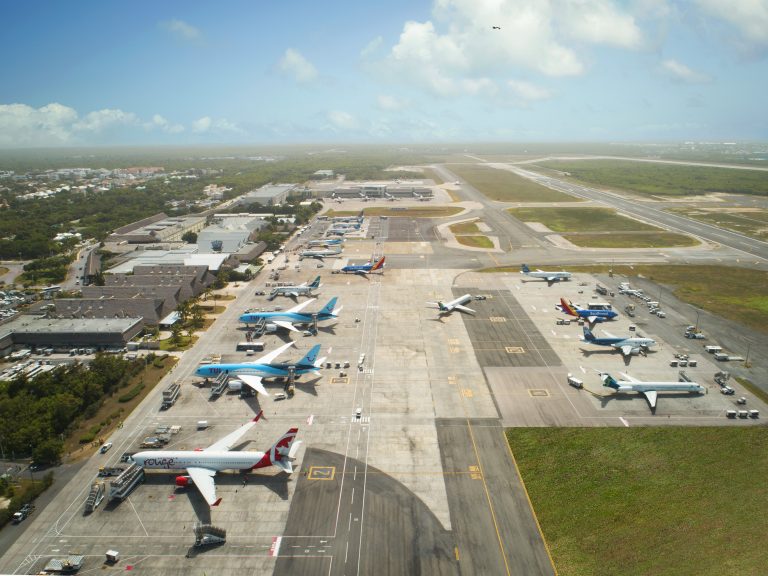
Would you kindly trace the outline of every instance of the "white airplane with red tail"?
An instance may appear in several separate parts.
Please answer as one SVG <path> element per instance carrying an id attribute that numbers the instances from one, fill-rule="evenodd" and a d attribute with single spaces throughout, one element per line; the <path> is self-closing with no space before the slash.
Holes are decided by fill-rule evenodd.
<path id="1" fill-rule="evenodd" d="M 262 410 L 254 419 L 207 448 L 190 451 L 147 451 L 134 454 L 131 459 L 145 469 L 186 469 L 188 475 L 176 477 L 176 485 L 182 488 L 194 483 L 210 506 L 216 506 L 221 502 L 221 498 L 217 498 L 214 479 L 216 472 L 226 470 L 250 470 L 272 466 L 276 466 L 289 474 L 293 472 L 292 463 L 302 441 L 294 441 L 299 429 L 291 427 L 267 452 L 255 451 L 232 451 L 231 449 L 245 433 L 253 427 L 263 414 Z"/>

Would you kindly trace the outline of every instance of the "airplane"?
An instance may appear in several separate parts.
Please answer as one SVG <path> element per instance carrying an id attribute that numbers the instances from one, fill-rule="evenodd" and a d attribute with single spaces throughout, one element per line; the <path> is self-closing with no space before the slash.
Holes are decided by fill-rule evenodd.
<path id="1" fill-rule="evenodd" d="M 343 201 L 343 199 L 334 192 L 331 196 L 331 199 L 336 201 L 338 203 L 342 203 Z"/>
<path id="2" fill-rule="evenodd" d="M 157 469 L 172 470 L 185 469 L 188 475 L 176 477 L 176 486 L 185 487 L 193 483 L 210 506 L 218 506 L 223 498 L 217 497 L 214 477 L 217 472 L 225 470 L 251 470 L 274 466 L 289 474 L 293 472 L 293 461 L 302 441 L 294 441 L 299 429 L 291 428 L 272 446 L 266 451 L 232 451 L 231 449 L 245 433 L 253 427 L 262 415 L 262 410 L 254 419 L 203 450 L 170 450 L 137 452 L 130 457 L 132 461 L 146 469 Z"/>
<path id="3" fill-rule="evenodd" d="M 552 283 L 560 281 L 568 281 L 571 277 L 571 273 L 564 271 L 543 271 L 539 269 L 535 271 L 531 271 L 526 264 L 522 264 L 521 271 L 522 274 L 531 278 L 543 279 L 547 281 L 548 285 L 552 286 Z"/>
<path id="4" fill-rule="evenodd" d="M 306 250 L 299 253 L 299 259 L 302 260 L 305 258 L 313 258 L 322 260 L 327 257 L 335 257 L 339 255 L 342 251 L 342 246 L 336 246 L 336 249 L 307 250 Z"/>
<path id="5" fill-rule="evenodd" d="M 422 195 L 414 191 L 412 193 L 414 198 L 415 198 L 419 201 L 429 201 L 429 198 Z"/>
<path id="6" fill-rule="evenodd" d="M 640 353 L 644 353 L 652 346 L 656 345 L 656 341 L 650 338 L 640 337 L 617 337 L 606 332 L 607 337 L 602 338 L 598 338 L 584 325 L 583 330 L 584 335 L 582 341 L 592 344 L 604 346 L 610 346 L 621 351 L 622 355 L 625 357 Z"/>
<path id="7" fill-rule="evenodd" d="M 388 201 L 393 202 L 396 200 L 398 200 L 399 199 L 388 192 L 384 192 L 384 195 Z"/>
<path id="8" fill-rule="evenodd" d="M 307 243 L 307 247 L 322 246 L 328 247 L 330 246 L 342 244 L 345 240 L 342 238 L 336 238 L 334 239 L 322 239 L 312 240 Z"/>
<path id="9" fill-rule="evenodd" d="M 363 202 L 367 202 L 370 198 L 365 193 L 361 192 L 359 194 Z"/>
<path id="10" fill-rule="evenodd" d="M 707 389 L 693 382 L 646 382 L 640 381 L 626 374 L 621 373 L 627 380 L 616 380 L 607 373 L 599 373 L 604 386 L 612 388 L 618 393 L 638 392 L 643 394 L 648 401 L 651 409 L 656 409 L 657 397 L 658 392 L 671 391 L 683 391 L 700 393 L 705 393 Z"/>
<path id="11" fill-rule="evenodd" d="M 313 291 L 321 287 L 320 276 L 317 276 L 309 285 L 305 282 L 300 285 L 294 286 L 283 286 L 275 287 L 270 294 L 269 299 L 271 300 L 280 295 L 290 296 L 296 298 L 301 295 L 311 296 Z"/>
<path id="12" fill-rule="evenodd" d="M 439 317 L 450 313 L 456 310 L 467 313 L 475 314 L 475 311 L 462 305 L 469 302 L 473 299 L 470 294 L 466 294 L 448 302 L 437 301 L 439 302 L 428 302 L 427 304 L 433 307 L 436 306 L 439 310 Z"/>
<path id="13" fill-rule="evenodd" d="M 291 363 L 276 363 L 272 361 L 295 343 L 289 342 L 252 362 L 223 364 L 211 364 L 198 366 L 194 375 L 206 378 L 216 378 L 223 373 L 235 376 L 258 393 L 269 396 L 262 383 L 262 378 L 269 378 L 288 377 L 292 371 L 295 378 L 307 373 L 319 374 L 318 370 L 326 357 L 317 358 L 320 348 L 320 344 L 313 346 L 307 354 L 297 362 Z"/>
<path id="14" fill-rule="evenodd" d="M 359 221 L 355 221 L 347 222 L 344 221 L 340 222 L 334 222 L 331 228 L 342 229 L 352 229 L 350 228 L 358 229 L 361 227 L 361 223 Z"/>
<path id="15" fill-rule="evenodd" d="M 335 308 L 338 297 L 333 297 L 325 306 L 316 313 L 304 313 L 300 311 L 316 299 L 314 298 L 303 302 L 286 311 L 266 312 L 250 312 L 242 314 L 239 318 L 239 321 L 247 324 L 253 323 L 262 318 L 278 327 L 284 328 L 292 331 L 299 332 L 293 323 L 302 324 L 308 324 L 314 321 L 323 321 L 336 319 L 342 307 Z"/>
<path id="16" fill-rule="evenodd" d="M 337 236 L 342 237 L 346 234 L 347 230 L 344 230 L 333 228 L 330 229 L 325 232 L 326 236 Z"/>
<path id="17" fill-rule="evenodd" d="M 366 275 L 369 273 L 379 270 L 383 270 L 385 261 L 385 257 L 383 256 L 377 261 L 362 265 L 348 265 L 341 268 L 340 272 L 345 273 L 352 273 L 362 275 Z"/>
<path id="18" fill-rule="evenodd" d="M 593 309 L 584 309 L 572 304 L 572 302 L 567 302 L 561 297 L 558 308 L 567 315 L 585 318 L 591 324 L 608 320 L 616 317 L 617 313 L 613 310 Z"/>

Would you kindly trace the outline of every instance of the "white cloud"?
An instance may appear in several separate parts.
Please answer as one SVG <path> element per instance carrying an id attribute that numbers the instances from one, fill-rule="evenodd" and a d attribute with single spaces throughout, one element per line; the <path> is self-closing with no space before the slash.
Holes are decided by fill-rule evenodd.
<path id="1" fill-rule="evenodd" d="M 72 140 L 72 125 L 78 118 L 77 112 L 72 108 L 56 103 L 52 103 L 37 109 L 24 104 L 18 104 L 0 105 L 0 146 L 7 147 L 42 146 L 66 144 Z"/>
<path id="2" fill-rule="evenodd" d="M 704 83 L 711 81 L 710 77 L 704 74 L 695 71 L 683 64 L 672 59 L 666 59 L 661 64 L 662 71 L 667 75 L 676 81 L 693 84 Z"/>
<path id="3" fill-rule="evenodd" d="M 723 20 L 736 27 L 739 33 L 738 41 L 748 48 L 768 48 L 768 0 L 695 0 L 702 10 L 710 15 Z"/>
<path id="4" fill-rule="evenodd" d="M 298 82 L 310 82 L 318 77 L 318 73 L 316 69 L 304 56 L 294 49 L 288 48 L 279 62 L 279 69 L 284 73 L 293 77 Z"/>
<path id="5" fill-rule="evenodd" d="M 202 37 L 200 30 L 194 26 L 182 20 L 177 19 L 173 19 L 162 23 L 165 28 L 178 38 L 186 40 L 198 40 Z"/>
<path id="6" fill-rule="evenodd" d="M 635 18 L 630 14 L 620 12 L 610 0 L 563 0 L 562 10 L 558 10 L 560 26 L 568 36 L 580 41 L 596 44 L 604 44 L 627 48 L 638 48 L 642 42 L 642 34 L 636 23 Z"/>
<path id="7" fill-rule="evenodd" d="M 339 130 L 356 130 L 358 127 L 358 123 L 354 116 L 346 112 L 336 110 L 328 113 L 327 117 L 334 129 Z"/>
<path id="8" fill-rule="evenodd" d="M 212 119 L 209 115 L 195 120 L 192 124 L 192 131 L 196 133 L 235 133 L 242 134 L 245 132 L 238 125 L 224 118 Z"/>
<path id="9" fill-rule="evenodd" d="M 184 126 L 180 124 L 172 124 L 165 118 L 158 114 L 154 114 L 151 121 L 145 124 L 146 129 L 159 129 L 165 132 L 174 134 L 179 133 L 184 131 Z"/>
<path id="10" fill-rule="evenodd" d="M 551 96 L 551 92 L 546 89 L 524 81 L 519 81 L 511 80 L 506 83 L 510 92 L 515 98 L 524 103 L 549 99 Z"/>
<path id="11" fill-rule="evenodd" d="M 478 95 L 494 96 L 501 93 L 501 87 L 509 76 L 523 70 L 554 77 L 564 77 L 584 74 L 585 66 L 571 43 L 577 46 L 587 44 L 636 49 L 643 46 L 645 40 L 637 18 L 663 18 L 669 11 L 665 0 L 636 0 L 632 5 L 638 16 L 618 0 L 433 0 L 433 17 L 425 22 L 405 21 L 399 37 L 382 63 L 390 77 L 425 87 L 436 94 L 445 96 Z M 362 53 L 367 55 L 373 51 L 370 44 Z"/>
<path id="12" fill-rule="evenodd" d="M 408 103 L 405 101 L 392 96 L 386 95 L 379 95 L 377 98 L 377 103 L 379 108 L 383 110 L 390 111 L 398 111 L 408 107 Z"/>
<path id="13" fill-rule="evenodd" d="M 129 125 L 138 123 L 138 119 L 135 114 L 117 109 L 103 109 L 97 111 L 91 112 L 73 124 L 73 129 L 78 131 L 95 132 L 100 132 L 116 125 Z"/>

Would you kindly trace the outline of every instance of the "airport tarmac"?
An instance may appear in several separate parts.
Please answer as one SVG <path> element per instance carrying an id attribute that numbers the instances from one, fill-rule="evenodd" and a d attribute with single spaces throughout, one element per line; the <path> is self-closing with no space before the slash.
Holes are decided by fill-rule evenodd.
<path id="1" fill-rule="evenodd" d="M 348 242 L 343 257 L 319 270 L 306 261 L 296 270 L 297 256 L 280 257 L 253 282 L 240 284 L 238 299 L 228 303 L 227 309 L 112 437 L 113 450 L 91 458 L 55 501 L 30 520 L 33 524 L 0 561 L 0 573 L 36 572 L 51 558 L 77 552 L 86 556 L 86 570 L 101 569 L 106 549 L 121 551 L 120 571 L 133 567 L 147 574 L 241 574 L 245 571 L 261 574 L 364 574 L 389 573 L 554 574 L 554 570 L 501 426 L 698 424 L 747 425 L 753 421 L 726 421 L 724 411 L 729 402 L 705 379 L 710 395 L 661 398 L 654 416 L 643 398 L 604 399 L 566 385 L 567 372 L 581 374 L 589 390 L 603 394 L 593 369 L 628 370 L 636 377 L 677 377 L 666 365 L 666 348 L 647 357 L 632 357 L 629 369 L 617 353 L 587 353 L 578 341 L 579 326 L 556 326 L 554 305 L 561 295 L 580 302 L 590 298 L 594 281 L 586 276 L 550 288 L 545 282 L 521 282 L 519 273 L 481 274 L 464 268 L 435 266 L 451 251 L 388 258 L 384 274 L 358 275 L 330 274 L 344 260 L 368 259 L 362 254 L 400 242 L 429 242 L 427 224 L 409 219 L 393 222 L 377 222 L 379 238 Z M 301 283 L 320 273 L 323 284 L 310 311 L 337 295 L 344 309 L 338 322 L 321 325 L 317 337 L 266 335 L 260 338 L 271 351 L 290 336 L 297 342 L 280 360 L 298 359 L 317 342 L 334 367 L 298 381 L 294 397 L 277 402 L 281 384 L 266 384 L 272 397 L 243 399 L 228 393 L 214 400 L 193 374 L 201 359 L 219 353 L 224 361 L 257 360 L 234 350 L 245 334 L 236 317 L 248 308 L 290 307 L 296 302 L 282 297 L 270 302 L 253 292 L 263 287 L 270 269 L 286 263 L 280 281 Z M 265 417 L 242 440 L 241 449 L 264 450 L 289 427 L 298 426 L 302 446 L 291 477 L 271 469 L 250 473 L 219 473 L 215 479 L 222 504 L 211 510 L 194 487 L 178 489 L 173 479 L 184 472 L 150 472 L 124 503 L 104 505 L 88 516 L 83 515 L 84 499 L 100 465 L 117 465 L 122 452 L 132 451 L 161 424 L 181 426 L 167 448 L 192 449 L 207 446 L 246 422 L 262 407 Z M 442 318 L 425 303 L 468 293 L 489 297 L 469 304 L 479 313 L 471 317 L 457 312 Z M 194 548 L 192 528 L 198 521 L 227 529 L 227 543 L 215 547 Z M 159 411 L 161 391 L 173 380 L 182 383 L 182 397 L 170 410 Z M 715 371 L 704 356 L 693 376 L 704 378 Z M 622 316 L 610 329 L 621 334 L 630 322 Z M 208 420 L 207 430 L 196 430 L 198 420 Z"/>

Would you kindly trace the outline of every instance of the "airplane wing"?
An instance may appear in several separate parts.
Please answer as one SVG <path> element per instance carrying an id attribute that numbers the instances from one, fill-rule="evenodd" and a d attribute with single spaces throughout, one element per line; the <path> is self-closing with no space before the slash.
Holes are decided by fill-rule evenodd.
<path id="1" fill-rule="evenodd" d="M 299 330 L 295 328 L 293 324 L 287 321 L 272 320 L 271 323 L 272 323 L 283 328 L 293 331 L 298 332 Z"/>
<path id="2" fill-rule="evenodd" d="M 657 396 L 657 391 L 655 390 L 645 390 L 647 391 L 643 391 L 643 393 L 646 397 L 648 401 L 651 408 L 654 409 L 656 408 Z"/>
<path id="3" fill-rule="evenodd" d="M 627 381 L 634 383 L 636 383 L 640 382 L 639 380 L 626 373 L 620 372 L 621 376 Z"/>
<path id="4" fill-rule="evenodd" d="M 624 356 L 630 356 L 635 349 L 635 347 L 631 345 L 624 345 L 619 348 Z"/>
<path id="5" fill-rule="evenodd" d="M 221 498 L 217 499 L 214 478 L 216 471 L 204 468 L 194 467 L 188 467 L 187 472 L 192 479 L 195 485 L 201 494 L 211 507 L 216 506 L 220 503 Z"/>
<path id="6" fill-rule="evenodd" d="M 269 395 L 267 392 L 262 383 L 262 378 L 258 376 L 250 375 L 238 374 L 237 377 L 259 393 L 269 397 Z"/>
<path id="7" fill-rule="evenodd" d="M 286 313 L 295 313 L 299 312 L 304 308 L 310 303 L 316 300 L 315 298 L 311 298 L 297 305 L 286 311 Z"/>
<path id="8" fill-rule="evenodd" d="M 231 449 L 245 433 L 249 431 L 256 423 L 260 418 L 263 412 L 260 412 L 256 417 L 236 430 L 203 450 L 204 451 L 227 451 Z M 194 478 L 196 483 L 198 481 Z M 189 470 L 191 473 L 191 467 Z"/>
<path id="9" fill-rule="evenodd" d="M 552 283 L 558 280 L 558 277 L 554 276 L 547 276 L 546 279 L 547 282 L 551 284 Z"/>
<path id="10" fill-rule="evenodd" d="M 290 291 L 292 292 L 287 292 L 286 294 L 295 298 L 298 298 L 299 294 L 297 291 Z"/>
<path id="11" fill-rule="evenodd" d="M 291 341 L 276 349 L 253 361 L 254 364 L 270 363 L 286 350 L 286 349 L 295 344 Z"/>
<path id="12" fill-rule="evenodd" d="M 473 314 L 477 313 L 475 311 L 469 308 L 459 304 L 457 304 L 453 306 L 453 308 L 467 313 Z"/>

